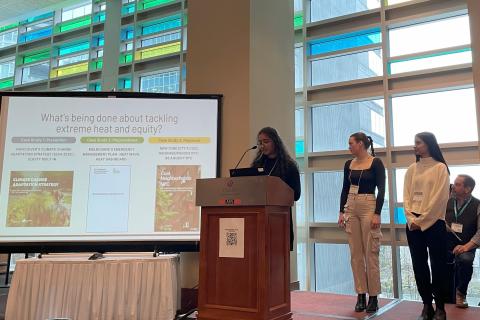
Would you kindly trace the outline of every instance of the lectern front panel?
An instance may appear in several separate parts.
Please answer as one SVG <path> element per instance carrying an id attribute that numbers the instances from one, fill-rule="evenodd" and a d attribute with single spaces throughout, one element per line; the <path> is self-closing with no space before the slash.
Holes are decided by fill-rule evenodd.
<path id="1" fill-rule="evenodd" d="M 257 223 L 257 216 L 262 208 L 246 208 L 240 212 L 229 210 L 229 208 L 216 208 L 217 213 L 210 212 L 207 227 L 206 235 L 213 244 L 209 249 L 207 256 L 208 261 L 216 261 L 216 263 L 209 266 L 207 273 L 207 305 L 214 306 L 220 306 L 233 310 L 250 310 L 256 313 L 258 306 L 258 299 L 255 286 L 250 285 L 257 282 L 258 273 L 256 269 L 258 259 L 255 240 L 258 232 Z M 244 242 L 244 258 L 219 257 L 219 251 L 220 241 L 224 240 L 219 234 L 219 221 L 223 218 L 243 218 L 245 223 Z"/>

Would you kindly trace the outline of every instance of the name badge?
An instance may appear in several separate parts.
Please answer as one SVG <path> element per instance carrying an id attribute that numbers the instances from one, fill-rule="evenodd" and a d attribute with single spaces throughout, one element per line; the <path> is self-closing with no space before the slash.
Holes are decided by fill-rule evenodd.
<path id="1" fill-rule="evenodd" d="M 357 185 L 351 185 L 349 190 L 349 194 L 358 194 L 359 190 L 359 186 Z"/>
<path id="2" fill-rule="evenodd" d="M 463 224 L 453 223 L 451 225 L 451 229 L 456 233 L 462 233 L 463 231 Z"/>
<path id="3" fill-rule="evenodd" d="M 413 199 L 413 201 L 420 202 L 424 201 L 423 200 L 423 192 L 414 192 Z"/>

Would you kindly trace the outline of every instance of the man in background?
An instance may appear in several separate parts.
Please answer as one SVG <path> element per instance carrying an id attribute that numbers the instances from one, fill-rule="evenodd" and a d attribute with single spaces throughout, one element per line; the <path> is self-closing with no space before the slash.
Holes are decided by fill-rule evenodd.
<path id="1" fill-rule="evenodd" d="M 468 304 L 466 301 L 467 289 L 473 273 L 473 264 L 476 248 L 480 247 L 480 200 L 472 196 L 472 192 L 475 186 L 475 181 L 472 177 L 462 174 L 456 177 L 452 190 L 452 196 L 447 203 L 446 218 L 445 216 L 448 232 L 448 236 L 447 247 L 450 254 L 454 256 L 455 268 L 456 306 L 460 308 L 467 308 Z"/>

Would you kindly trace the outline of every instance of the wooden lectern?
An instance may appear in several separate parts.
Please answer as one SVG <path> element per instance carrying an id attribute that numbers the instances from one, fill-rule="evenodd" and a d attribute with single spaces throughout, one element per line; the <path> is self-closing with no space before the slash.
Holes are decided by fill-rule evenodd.
<path id="1" fill-rule="evenodd" d="M 198 179 L 196 186 L 196 205 L 201 207 L 200 264 L 200 275 L 198 309 L 198 320 L 243 320 L 249 319 L 288 320 L 292 319 L 290 300 L 290 271 L 289 218 L 290 208 L 293 204 L 293 190 L 279 178 L 270 176 L 243 177 L 208 179 Z"/>

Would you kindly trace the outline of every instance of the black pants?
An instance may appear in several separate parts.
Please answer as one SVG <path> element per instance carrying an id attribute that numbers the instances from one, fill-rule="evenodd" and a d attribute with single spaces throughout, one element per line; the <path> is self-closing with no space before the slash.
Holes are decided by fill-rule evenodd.
<path id="1" fill-rule="evenodd" d="M 447 290 L 446 286 L 445 277 L 447 274 L 446 266 L 447 260 L 447 234 L 444 220 L 437 220 L 436 223 L 424 231 L 419 230 L 411 231 L 406 227 L 406 233 L 412 261 L 415 278 L 418 290 L 422 298 L 423 304 L 431 304 L 434 296 L 437 307 L 444 308 L 444 299 Z M 430 258 L 431 271 L 432 277 L 430 277 L 430 271 L 428 263 L 428 258 Z"/>

